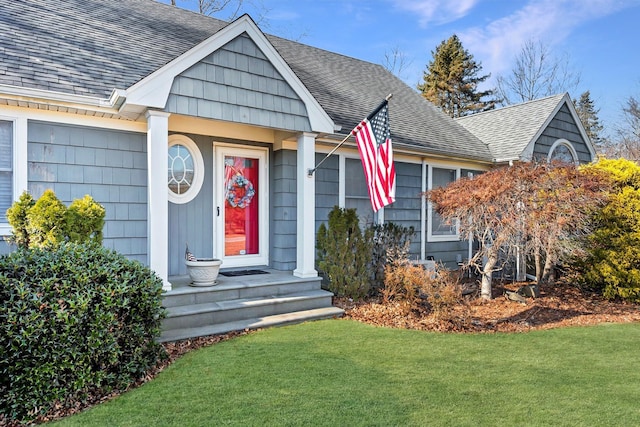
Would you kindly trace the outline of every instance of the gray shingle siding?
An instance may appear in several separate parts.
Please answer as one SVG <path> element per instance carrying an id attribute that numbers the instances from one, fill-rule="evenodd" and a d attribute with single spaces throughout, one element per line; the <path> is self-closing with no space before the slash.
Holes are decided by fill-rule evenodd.
<path id="1" fill-rule="evenodd" d="M 114 3 L 97 0 L 0 0 L 0 52 L 0 84 L 108 99 L 113 90 L 131 87 L 224 28 L 228 23 L 149 0 L 123 0 Z M 89 193 L 107 208 L 105 244 L 146 263 L 147 206 L 146 135 L 40 122 L 29 122 L 29 188 L 35 196 L 52 187 L 65 203 Z M 493 159 L 486 144 L 448 117 L 381 66 L 268 35 L 267 38 L 328 117 L 342 129 L 336 132 L 346 134 L 388 94 L 393 93 L 390 108 L 391 130 L 395 148 L 425 155 L 431 154 L 489 162 Z M 249 36 L 241 35 L 201 60 L 174 79 L 165 110 L 171 113 L 290 131 L 312 131 L 305 104 Z M 194 200 L 184 205 L 169 204 L 169 275 L 184 274 L 184 245 L 188 240 L 195 255 L 208 258 L 215 250 L 214 165 L 211 137 L 192 135 L 205 160 L 204 186 Z M 288 270 L 296 268 L 296 152 L 291 150 L 270 151 L 269 260 L 273 268 Z M 387 209 L 386 220 L 420 229 L 420 165 L 398 162 L 397 204 Z M 316 173 L 316 227 L 327 220 L 328 212 L 339 203 L 339 158 L 333 155 Z M 454 258 L 463 244 L 427 244 L 427 255 L 437 250 Z M 412 255 L 419 253 L 419 233 L 413 240 Z"/>
<path id="2" fill-rule="evenodd" d="M 315 229 L 317 230 L 322 223 L 327 224 L 330 211 L 339 204 L 339 158 L 336 154 L 327 159 L 315 173 L 315 203 L 316 207 L 315 212 Z M 326 155 L 323 153 L 317 153 L 315 157 L 315 164 L 318 164 Z"/>
<path id="3" fill-rule="evenodd" d="M 0 255 L 5 255 L 10 253 L 15 249 L 14 245 L 9 243 L 7 236 L 0 236 Z"/>
<path id="4" fill-rule="evenodd" d="M 103 245 L 115 250 L 132 259 L 147 263 L 147 217 L 146 134 L 76 126 L 37 121 L 28 121 L 28 189 L 36 199 L 47 189 L 52 189 L 60 200 L 68 206 L 73 200 L 89 194 L 106 209 Z"/>
<path id="5" fill-rule="evenodd" d="M 274 150 L 272 157 L 272 167 L 273 173 L 271 185 L 271 228 L 270 263 L 273 268 L 279 270 L 292 270 L 296 268 L 297 222 L 297 209 L 296 172 L 297 154 L 295 150 Z"/>
<path id="6" fill-rule="evenodd" d="M 211 258 L 214 254 L 214 235 L 213 228 L 215 219 L 214 212 L 213 178 L 212 174 L 214 170 L 213 159 L 213 142 L 211 137 L 197 135 L 185 134 L 195 142 L 202 155 L 204 163 L 204 178 L 202 187 L 194 199 L 187 203 L 181 204 L 169 203 L 168 217 L 169 221 L 169 254 L 168 263 L 170 276 L 187 274 L 186 267 L 184 263 L 185 246 L 188 242 L 191 252 L 200 258 Z"/>
<path id="7" fill-rule="evenodd" d="M 166 108 L 168 112 L 200 117 L 224 120 L 266 127 L 309 132 L 311 128 L 304 103 L 250 38 L 245 35 L 241 35 L 188 69 L 174 79 Z"/>
<path id="8" fill-rule="evenodd" d="M 591 155 L 587 146 L 568 108 L 565 103 L 560 109 L 536 142 L 534 148 L 534 158 L 546 161 L 551 147 L 559 139 L 565 139 L 569 141 L 577 152 L 579 163 L 587 163 L 591 161 Z"/>
<path id="9" fill-rule="evenodd" d="M 399 162 L 395 161 L 396 177 L 396 200 L 392 205 L 385 207 L 384 212 L 385 222 L 391 222 L 404 227 L 413 227 L 415 232 L 411 240 L 410 255 L 412 259 L 419 258 L 420 252 L 421 198 L 422 168 L 422 164 L 414 164 Z"/>

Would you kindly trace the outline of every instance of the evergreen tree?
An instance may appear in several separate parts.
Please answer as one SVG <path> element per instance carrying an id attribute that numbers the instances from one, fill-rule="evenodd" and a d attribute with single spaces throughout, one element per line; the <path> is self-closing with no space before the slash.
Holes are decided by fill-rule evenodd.
<path id="1" fill-rule="evenodd" d="M 580 99 L 574 102 L 578 115 L 587 134 L 587 135 L 596 147 L 601 148 L 604 142 L 604 141 L 601 135 L 603 128 L 598 117 L 599 109 L 596 109 L 593 101 L 590 97 L 590 91 L 587 90 L 581 94 Z"/>
<path id="2" fill-rule="evenodd" d="M 455 34 L 447 40 L 442 42 L 432 53 L 433 57 L 424 73 L 424 82 L 417 87 L 424 97 L 430 101 L 451 117 L 459 117 L 479 112 L 493 109 L 500 100 L 494 99 L 482 100 L 494 96 L 494 90 L 478 91 L 478 85 L 490 77 L 490 74 L 479 76 L 482 67 L 463 46 L 459 38 Z"/>

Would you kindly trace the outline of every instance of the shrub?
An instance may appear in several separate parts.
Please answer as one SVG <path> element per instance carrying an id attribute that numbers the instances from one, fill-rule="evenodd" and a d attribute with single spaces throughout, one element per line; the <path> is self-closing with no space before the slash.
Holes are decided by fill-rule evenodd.
<path id="1" fill-rule="evenodd" d="M 423 309 L 426 301 L 425 284 L 429 283 L 433 278 L 434 272 L 428 270 L 419 265 L 412 264 L 407 259 L 398 259 L 386 265 L 385 270 L 385 278 L 384 285 L 380 292 L 382 297 L 382 303 L 387 304 L 393 302 L 400 303 L 404 310 L 406 315 L 413 311 L 419 311 Z"/>
<path id="2" fill-rule="evenodd" d="M 164 310 L 161 306 L 162 281 L 143 265 L 95 244 L 64 243 L 50 250 L 21 248 L 0 258 L 0 397 L 0 414 L 13 420 L 29 421 L 58 405 L 65 406 L 93 395 L 125 388 L 152 367 L 163 354 L 163 349 L 154 339 L 159 336 Z"/>
<path id="3" fill-rule="evenodd" d="M 9 223 L 12 227 L 12 235 L 9 240 L 21 247 L 29 247 L 29 233 L 27 229 L 28 221 L 26 216 L 35 203 L 33 198 L 28 192 L 23 192 L 18 201 L 15 202 L 7 211 L 6 215 Z"/>
<path id="4" fill-rule="evenodd" d="M 81 243 L 91 241 L 100 244 L 102 240 L 102 229 L 104 225 L 105 209 L 88 195 L 81 199 L 74 200 L 68 208 L 58 199 L 53 191 L 49 189 L 36 201 L 26 192 L 7 211 L 7 216 L 9 223 L 12 227 L 12 236 L 10 240 L 21 248 L 43 248 L 56 246 L 63 242 L 72 242 Z"/>
<path id="5" fill-rule="evenodd" d="M 329 289 L 337 295 L 350 297 L 356 299 L 373 294 L 378 294 L 384 284 L 385 266 L 395 260 L 407 258 L 411 238 L 414 234 L 414 227 L 405 227 L 389 222 L 382 225 L 374 224 L 367 227 L 364 232 L 360 229 L 359 220 L 355 209 L 343 209 L 336 206 L 329 214 L 328 228 L 322 223 L 317 234 L 318 268 L 329 281 Z"/>
<path id="6" fill-rule="evenodd" d="M 442 266 L 437 266 L 435 270 L 431 271 L 420 265 L 416 265 L 405 259 L 394 261 L 386 266 L 384 287 L 381 291 L 383 303 L 397 302 L 403 306 L 406 314 L 412 311 L 430 311 L 438 320 L 451 320 L 454 308 L 462 302 L 462 288 L 456 275 Z"/>
<path id="7" fill-rule="evenodd" d="M 454 309 L 463 302 L 462 295 L 462 287 L 459 281 L 459 274 L 441 266 L 436 268 L 436 273 L 431 281 L 427 284 L 427 301 L 432 313 L 437 319 L 444 320 L 453 320 Z"/>
<path id="8" fill-rule="evenodd" d="M 391 222 L 387 222 L 382 225 L 376 224 L 370 226 L 371 230 L 369 234 L 373 237 L 372 250 L 371 268 L 373 272 L 373 291 L 377 293 L 384 287 L 386 265 L 395 261 L 408 258 L 409 248 L 411 240 L 415 232 L 413 227 L 404 227 Z"/>
<path id="9" fill-rule="evenodd" d="M 328 227 L 322 223 L 317 233 L 318 269 L 328 280 L 328 289 L 338 296 L 350 297 L 356 299 L 367 296 L 371 288 L 371 275 L 369 271 L 371 252 L 371 238 L 368 230 L 363 236 L 355 209 L 343 209 L 336 206 L 329 214 Z"/>
<path id="10" fill-rule="evenodd" d="M 601 291 L 606 298 L 613 299 L 618 297 L 631 301 L 640 302 L 640 166 L 633 162 L 623 159 L 613 160 L 601 159 L 598 163 L 588 166 L 587 171 L 604 174 L 611 180 L 612 186 L 609 202 L 594 215 L 596 227 L 592 235 L 588 236 L 587 254 L 585 259 L 577 265 L 582 272 L 581 285 Z"/>
<path id="11" fill-rule="evenodd" d="M 70 241 L 81 243 L 92 241 L 98 244 L 102 244 L 102 230 L 104 226 L 105 209 L 98 203 L 93 200 L 89 195 L 85 195 L 82 199 L 77 199 L 73 201 L 66 211 L 65 226 L 66 235 Z"/>
<path id="12" fill-rule="evenodd" d="M 26 229 L 29 236 L 29 247 L 45 247 L 58 244 L 63 240 L 65 231 L 65 222 L 66 208 L 62 202 L 58 199 L 52 190 L 46 190 L 40 198 L 35 203 L 27 213 L 27 220 Z"/>

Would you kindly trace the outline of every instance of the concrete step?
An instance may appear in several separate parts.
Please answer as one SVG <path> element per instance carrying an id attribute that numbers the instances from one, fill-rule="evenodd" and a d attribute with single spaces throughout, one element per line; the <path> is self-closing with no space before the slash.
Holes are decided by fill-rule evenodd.
<path id="1" fill-rule="evenodd" d="M 219 284 L 208 287 L 201 287 L 183 286 L 167 292 L 163 295 L 163 306 L 167 308 L 217 302 L 231 300 L 277 296 L 292 293 L 317 289 L 321 289 L 321 278 L 301 278 L 290 276 L 286 278 L 278 277 L 274 275 L 272 280 L 267 276 L 257 282 L 249 280 L 220 280 Z"/>
<path id="2" fill-rule="evenodd" d="M 336 307 L 326 307 L 254 318 L 244 319 L 223 323 L 213 324 L 196 327 L 191 327 L 169 330 L 164 330 L 158 341 L 165 342 L 174 341 L 202 336 L 225 333 L 233 331 L 249 329 L 255 329 L 299 323 L 315 320 L 340 317 L 344 314 L 343 310 Z"/>
<path id="3" fill-rule="evenodd" d="M 163 321 L 163 330 L 185 329 L 217 324 L 227 323 L 239 320 L 257 318 L 274 315 L 320 308 L 331 307 L 333 293 L 318 289 L 288 293 L 284 295 L 277 295 L 265 297 L 245 298 L 180 306 L 168 308 L 167 316 Z"/>

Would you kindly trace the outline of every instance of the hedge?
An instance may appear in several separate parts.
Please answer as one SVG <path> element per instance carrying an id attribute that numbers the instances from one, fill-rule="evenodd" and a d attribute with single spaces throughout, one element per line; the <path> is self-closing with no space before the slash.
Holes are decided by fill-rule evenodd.
<path id="1" fill-rule="evenodd" d="M 50 250 L 23 248 L 0 258 L 0 397 L 0 416 L 14 420 L 29 421 L 47 412 L 56 405 L 69 405 L 97 394 L 125 388 L 144 375 L 165 354 L 162 346 L 157 343 L 164 311 L 161 305 L 162 281 L 143 265 L 93 243 L 64 243 Z"/>

